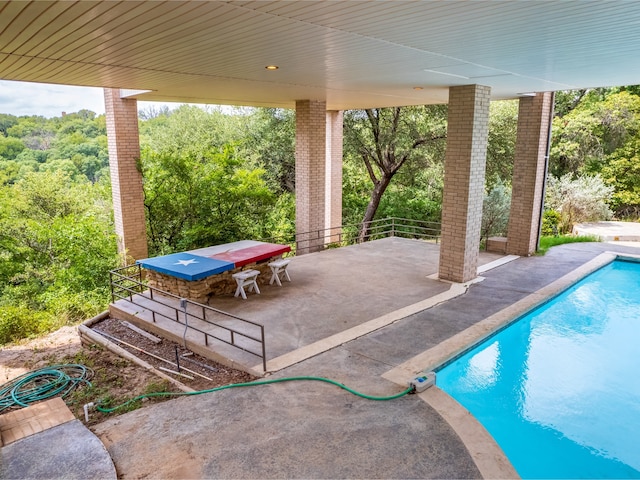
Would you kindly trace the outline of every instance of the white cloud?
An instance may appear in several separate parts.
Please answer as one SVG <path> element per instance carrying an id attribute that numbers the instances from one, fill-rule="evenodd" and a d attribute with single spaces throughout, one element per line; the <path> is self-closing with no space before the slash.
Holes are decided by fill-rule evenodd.
<path id="1" fill-rule="evenodd" d="M 39 115 L 47 118 L 61 116 L 62 112 L 73 113 L 83 109 L 91 110 L 97 114 L 105 114 L 103 89 L 95 87 L 83 87 L 0 80 L 0 113 L 12 114 L 17 116 L 28 115 Z M 138 110 L 153 109 L 158 109 L 166 106 L 171 110 L 178 107 L 182 103 L 167 103 L 138 101 Z M 222 106 L 221 110 L 237 113 L 235 108 Z"/>
<path id="2" fill-rule="evenodd" d="M 93 111 L 98 114 L 104 114 L 104 100 L 102 88 L 86 87 L 79 87 L 59 85 L 9 81 L 0 81 L 0 112 L 18 116 L 25 115 L 40 115 L 46 117 L 60 116 L 63 112 L 70 113 L 85 109 Z"/>

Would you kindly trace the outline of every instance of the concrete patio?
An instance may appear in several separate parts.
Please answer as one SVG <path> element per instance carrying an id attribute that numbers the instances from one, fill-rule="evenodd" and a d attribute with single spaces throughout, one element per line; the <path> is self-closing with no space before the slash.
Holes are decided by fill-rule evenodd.
<path id="1" fill-rule="evenodd" d="M 487 433 L 475 423 L 468 413 L 450 402 L 438 388 L 390 402 L 376 402 L 360 399 L 334 387 L 314 382 L 292 382 L 252 388 L 236 389 L 179 399 L 126 414 L 97 426 L 95 431 L 105 444 L 121 477 L 230 478 L 511 478 L 517 475 Z M 638 254 L 638 248 L 606 243 L 568 244 L 551 249 L 544 257 L 520 258 L 483 273 L 484 281 L 470 285 L 466 293 L 427 309 L 409 315 L 386 326 L 300 361 L 277 372 L 276 377 L 311 375 L 328 377 L 370 395 L 387 395 L 399 392 L 406 386 L 397 374 L 428 351 L 490 316 L 509 309 L 514 305 L 587 264 L 604 252 L 613 250 L 621 253 Z M 257 299 L 284 292 L 301 278 L 305 257 L 299 257 L 292 271 L 294 282 Z M 374 301 L 370 311 L 375 315 L 404 308 L 401 301 L 390 295 L 393 306 L 378 312 L 384 302 Z M 255 308 L 256 302 L 227 299 L 245 313 Z M 390 248 L 413 243 L 397 239 L 379 243 L 388 254 Z M 341 304 L 335 302 L 333 320 L 352 317 L 340 313 Z M 343 301 L 346 312 L 358 311 L 358 303 Z M 405 264 L 412 268 L 411 256 L 407 254 Z M 289 340 L 301 337 L 299 333 L 287 336 Z M 432 259 L 437 259 L 437 246 L 433 249 Z"/>
<path id="2" fill-rule="evenodd" d="M 418 240 L 392 237 L 376 241 L 294 257 L 288 269 L 293 282 L 283 282 L 282 286 L 262 285 L 260 295 L 249 293 L 247 301 L 230 294 L 212 297 L 208 305 L 242 318 L 264 325 L 268 372 L 277 371 L 340 344 L 376 330 L 464 291 L 436 279 L 439 251 L 439 245 Z M 206 346 L 202 336 L 190 331 L 186 337 L 201 354 L 211 351 L 224 356 L 235 366 L 258 373 L 262 373 L 262 365 L 257 357 L 212 340 Z M 184 325 L 158 317 L 154 325 L 149 312 L 119 300 L 111 310 L 113 316 L 118 317 L 120 311 L 140 325 L 182 339 Z M 502 258 L 500 254 L 481 252 L 480 264 L 485 265 Z M 251 330 L 232 320 L 215 318 L 217 322 L 256 334 Z M 199 325 L 205 330 L 213 330 L 208 325 Z M 171 301 L 175 308 L 179 306 L 177 301 Z"/>
<path id="3" fill-rule="evenodd" d="M 277 384 L 233 389 L 175 399 L 116 417 L 91 428 L 107 449 L 119 478 L 514 478 L 518 476 L 493 440 L 474 418 L 437 387 L 392 401 L 370 401 L 322 382 L 292 381 Z M 360 335 L 327 344 L 325 349 L 283 365 L 270 377 L 319 376 L 329 378 L 364 393 L 377 396 L 391 395 L 405 390 L 412 373 L 429 365 L 430 354 L 496 316 L 511 317 L 531 298 L 534 302 L 589 270 L 605 251 L 638 256 L 638 244 L 604 243 L 577 243 L 552 248 L 544 257 L 522 257 L 496 267 L 495 256 L 480 256 L 495 267 L 482 272 L 483 280 L 463 287 L 462 293 L 424 309 L 425 303 L 444 294 L 424 275 L 435 270 L 439 247 L 395 238 L 371 244 L 296 258 L 292 284 L 268 289 L 244 302 L 235 298 L 220 299 L 246 314 L 256 311 L 266 321 L 277 322 L 279 314 L 288 320 L 287 329 L 271 336 L 285 359 L 294 344 L 303 350 L 310 345 L 323 345 L 317 339 L 323 335 L 335 337 L 372 322 L 366 318 L 399 318 Z M 357 261 L 359 249 L 363 258 L 377 259 L 386 282 L 372 273 L 353 291 L 356 301 L 340 290 L 332 301 L 330 287 L 315 286 L 316 309 L 303 303 L 294 304 L 288 295 L 304 285 L 306 268 L 319 278 L 323 263 L 332 264 L 332 256 Z M 41 433 L 30 437 L 31 447 L 44 470 L 52 477 L 64 476 L 81 478 L 86 469 L 79 460 L 77 470 L 54 472 L 56 465 L 48 461 L 50 436 Z M 418 276 L 406 273 L 425 293 L 421 297 L 384 261 L 395 253 L 406 272 L 423 269 Z M 2 457 L 6 467 L 19 465 L 24 456 L 2 449 Z M 292 319 L 308 317 L 315 330 L 305 337 L 304 322 L 296 324 Z M 257 307 L 258 300 L 276 304 L 272 315 Z M 350 276 L 338 274 L 332 288 L 343 288 Z M 365 302 L 367 291 L 373 300 Z M 386 290 L 385 301 L 378 298 Z M 284 305 L 293 309 L 288 315 Z M 277 335 L 285 337 L 277 344 Z"/>

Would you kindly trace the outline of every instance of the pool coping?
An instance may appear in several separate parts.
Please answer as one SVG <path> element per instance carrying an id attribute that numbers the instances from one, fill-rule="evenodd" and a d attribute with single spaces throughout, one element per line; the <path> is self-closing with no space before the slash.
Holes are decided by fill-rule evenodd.
<path id="1" fill-rule="evenodd" d="M 517 320 L 522 316 L 550 300 L 595 271 L 611 263 L 618 258 L 640 260 L 640 255 L 626 254 L 608 251 L 601 254 L 572 271 L 513 304 L 482 320 L 435 346 L 417 355 L 384 373 L 381 377 L 403 386 L 407 384 L 407 379 L 414 378 L 418 373 L 432 371 L 455 358 Z M 449 424 L 460 438 L 472 457 L 483 478 L 520 478 L 501 448 L 480 422 L 466 409 L 436 385 L 419 394 L 419 397 L 440 414 Z"/>

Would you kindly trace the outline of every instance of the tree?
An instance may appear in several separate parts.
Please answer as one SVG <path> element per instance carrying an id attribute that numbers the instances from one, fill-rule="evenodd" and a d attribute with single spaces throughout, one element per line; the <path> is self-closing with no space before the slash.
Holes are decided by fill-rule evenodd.
<path id="1" fill-rule="evenodd" d="M 345 116 L 345 132 L 346 142 L 362 160 L 373 186 L 363 218 L 360 236 L 361 241 L 368 237 L 370 222 L 374 219 L 383 195 L 394 177 L 404 165 L 420 159 L 423 165 L 442 161 L 442 157 L 438 156 L 446 137 L 446 107 L 438 105 L 431 106 L 383 108 L 347 112 Z"/>
<path id="2" fill-rule="evenodd" d="M 141 164 L 143 177 L 144 203 L 146 209 L 151 253 L 155 255 L 181 251 L 249 238 L 262 238 L 268 236 L 264 228 L 265 220 L 275 201 L 263 178 L 264 171 L 260 169 L 246 169 L 231 147 L 227 146 L 220 150 L 212 149 L 205 152 L 159 153 L 147 148 L 143 151 Z"/>
<path id="3" fill-rule="evenodd" d="M 205 109 L 190 105 L 182 105 L 174 110 L 147 120 L 141 124 L 140 133 L 142 147 L 148 147 L 155 152 L 181 155 L 186 153 L 197 155 L 232 144 L 236 145 L 243 139 L 246 134 L 242 120 L 234 116 L 224 114 L 220 110 L 212 108 Z"/>
<path id="4" fill-rule="evenodd" d="M 108 301 L 109 271 L 119 264 L 112 215 L 108 200 L 108 188 L 104 185 L 93 185 L 85 181 L 75 182 L 61 172 L 33 172 L 14 184 L 6 183 L 0 186 L 0 343 L 69 323 L 75 323 L 103 311 Z"/>
<path id="5" fill-rule="evenodd" d="M 485 246 L 489 237 L 497 235 L 506 235 L 509 218 L 511 201 L 511 191 L 502 181 L 498 181 L 484 197 L 483 202 L 481 229 L 481 238 L 485 240 Z"/>
<path id="6" fill-rule="evenodd" d="M 515 154 L 515 150 L 518 115 L 518 102 L 514 100 L 509 101 L 501 101 L 491 102 L 486 162 L 486 184 L 489 190 L 496 184 L 510 183 L 513 172 L 513 165 Z"/>
<path id="7" fill-rule="evenodd" d="M 558 178 L 550 175 L 547 182 L 545 201 L 545 208 L 559 212 L 561 216 L 559 227 L 563 234 L 571 231 L 575 223 L 605 220 L 611 218 L 611 212 L 608 206 L 608 202 L 613 192 L 613 187 L 607 186 L 599 175 L 592 176 L 582 175 L 574 179 L 570 173 Z"/>
<path id="8" fill-rule="evenodd" d="M 8 136 L 7 130 L 18 122 L 18 118 L 16 116 L 8 114 L 0 114 L 0 135 L 5 137 Z"/>
<path id="9" fill-rule="evenodd" d="M 24 143 L 20 139 L 14 138 L 0 137 L 0 159 L 11 160 L 15 159 L 25 148 Z"/>
<path id="10" fill-rule="evenodd" d="M 640 217 L 640 138 L 635 138 L 633 141 L 626 144 L 609 156 L 607 165 L 603 167 L 601 174 L 606 184 L 613 187 L 614 191 L 611 203 L 612 207 L 618 216 L 636 218 Z"/>
<path id="11" fill-rule="evenodd" d="M 295 192 L 295 114 L 293 110 L 269 108 L 256 108 L 251 115 L 246 116 L 247 122 L 247 137 L 241 146 L 243 154 L 248 158 L 254 158 L 257 166 L 265 169 L 267 181 L 272 185 L 272 190 L 292 193 Z"/>
<path id="12" fill-rule="evenodd" d="M 554 118 L 550 164 L 550 172 L 559 178 L 567 173 L 598 173 L 606 163 L 606 157 L 632 139 L 640 133 L 640 97 L 628 91 L 617 91 L 612 93 L 606 89 L 599 89 L 589 92 L 581 98 L 579 105 L 563 116 Z"/>

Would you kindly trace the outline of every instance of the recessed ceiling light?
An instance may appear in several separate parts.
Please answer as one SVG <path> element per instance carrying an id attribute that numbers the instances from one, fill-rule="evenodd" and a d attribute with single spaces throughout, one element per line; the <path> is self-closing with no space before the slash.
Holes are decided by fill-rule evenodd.
<path id="1" fill-rule="evenodd" d="M 425 88 L 418 86 L 413 87 L 414 90 L 422 90 Z"/>
<path id="2" fill-rule="evenodd" d="M 265 68 L 268 70 L 277 70 L 279 67 L 276 65 L 267 65 Z"/>

